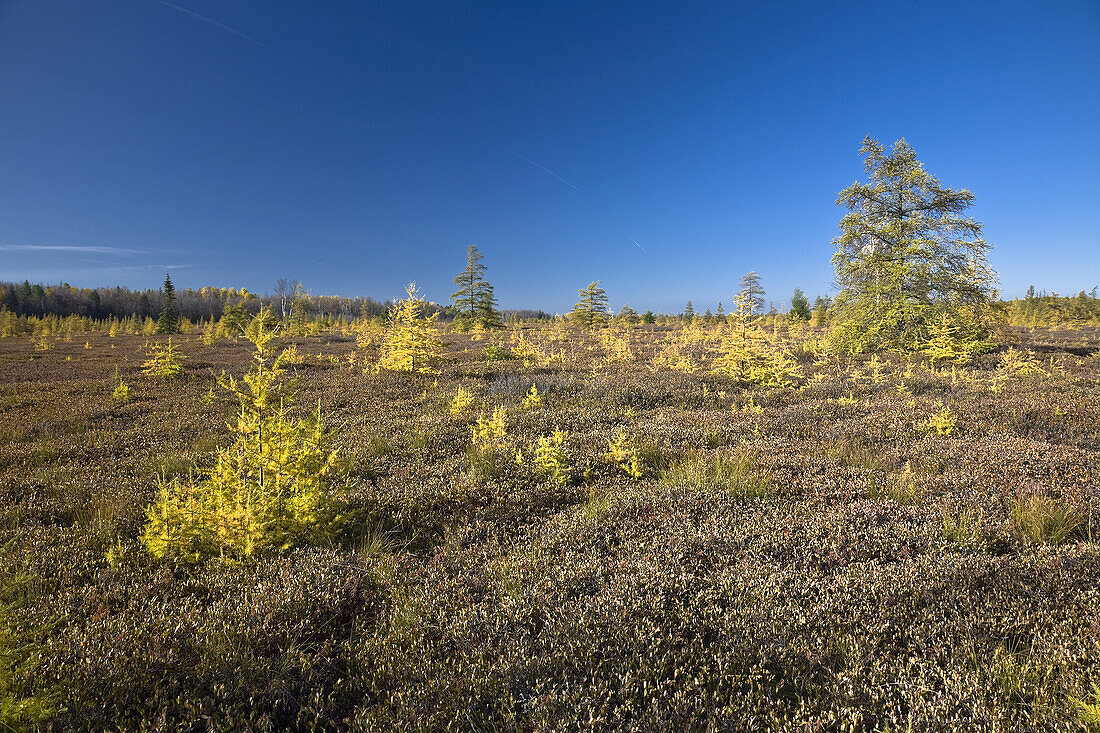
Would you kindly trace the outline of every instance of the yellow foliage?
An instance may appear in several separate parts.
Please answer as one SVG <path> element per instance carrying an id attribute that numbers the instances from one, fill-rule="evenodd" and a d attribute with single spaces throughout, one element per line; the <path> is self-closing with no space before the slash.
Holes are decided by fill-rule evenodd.
<path id="1" fill-rule="evenodd" d="M 359 348 L 366 348 L 380 342 L 383 338 L 385 334 L 385 330 L 380 323 L 376 319 L 364 316 L 355 320 L 345 329 L 348 334 L 354 337 Z"/>
<path id="2" fill-rule="evenodd" d="M 433 365 L 441 356 L 441 343 L 436 334 L 434 324 L 437 314 L 425 315 L 426 302 L 413 283 L 406 288 L 407 297 L 396 304 L 391 311 L 388 330 L 382 348 L 379 368 L 397 371 L 428 373 L 438 373 Z"/>
<path id="3" fill-rule="evenodd" d="M 130 388 L 124 381 L 120 381 L 118 385 L 115 388 L 112 394 L 112 398 L 121 402 L 127 402 L 130 398 Z"/>
<path id="4" fill-rule="evenodd" d="M 1040 367 L 1033 351 L 1027 350 L 1021 351 L 1011 346 L 1002 353 L 999 364 L 999 370 L 1003 375 L 1014 377 L 1049 376 L 1049 372 Z"/>
<path id="5" fill-rule="evenodd" d="M 470 409 L 474 401 L 472 393 L 465 389 L 460 387 L 452 399 L 449 405 L 449 410 L 451 414 L 456 415 L 464 413 Z"/>
<path id="6" fill-rule="evenodd" d="M 556 429 L 550 437 L 538 437 L 534 453 L 534 465 L 540 475 L 547 476 L 559 484 L 566 484 L 569 479 L 569 463 L 563 446 L 566 433 Z"/>
<path id="7" fill-rule="evenodd" d="M 957 364 L 966 364 L 972 359 L 974 354 L 982 345 L 975 339 L 966 339 L 961 334 L 961 329 L 947 313 L 943 313 L 939 321 L 933 322 L 929 327 L 929 336 L 921 344 L 920 351 L 928 356 L 932 365 L 949 362 Z"/>
<path id="8" fill-rule="evenodd" d="M 510 342 L 510 350 L 513 356 L 522 361 L 524 368 L 540 367 L 549 361 L 538 346 L 527 338 L 523 331 L 516 327 L 512 332 Z"/>
<path id="9" fill-rule="evenodd" d="M 954 433 L 956 425 L 956 419 L 949 407 L 945 406 L 940 403 L 940 410 L 933 414 L 927 421 L 924 426 L 926 431 L 941 436 L 948 436 Z"/>
<path id="10" fill-rule="evenodd" d="M 475 425 L 471 426 L 472 437 L 473 443 L 477 446 L 489 444 L 503 440 L 506 436 L 506 409 L 502 406 L 498 406 L 487 420 L 484 416 L 479 416 Z"/>
<path id="11" fill-rule="evenodd" d="M 184 357 L 173 344 L 170 336 L 166 344 L 154 343 L 147 347 L 148 358 L 142 365 L 144 374 L 168 379 L 177 377 L 182 374 Z"/>
<path id="12" fill-rule="evenodd" d="M 336 452 L 328 450 L 328 435 L 322 425 L 319 409 L 307 419 L 295 419 L 289 413 L 290 396 L 280 378 L 283 373 L 282 356 L 270 361 L 265 347 L 274 334 L 256 317 L 245 336 L 255 345 L 254 366 L 239 382 L 232 377 L 219 378 L 219 384 L 238 397 L 239 411 L 233 429 L 237 438 L 232 445 L 219 449 L 215 465 L 202 478 L 160 480 L 157 501 L 148 508 L 143 542 L 150 553 L 159 557 L 173 555 L 192 562 L 216 555 L 235 560 L 271 550 L 283 550 L 323 530 L 326 479 L 337 469 Z"/>
<path id="13" fill-rule="evenodd" d="M 641 461 L 632 442 L 626 435 L 621 427 L 608 442 L 608 451 L 604 456 L 605 460 L 621 469 L 632 478 L 640 478 L 643 472 Z"/>
<path id="14" fill-rule="evenodd" d="M 626 363 L 633 362 L 635 357 L 625 333 L 621 333 L 616 329 L 612 328 L 600 332 L 600 339 L 604 352 L 604 358 L 609 363 Z"/>
<path id="15" fill-rule="evenodd" d="M 787 387 L 793 386 L 794 380 L 802 377 L 801 371 L 782 344 L 776 342 L 755 325 L 743 323 L 728 332 L 721 342 L 720 353 L 713 363 L 714 370 L 728 375 L 743 382 L 768 388 Z"/>
<path id="16" fill-rule="evenodd" d="M 297 349 L 297 345 L 292 343 L 284 349 L 281 356 L 282 362 L 291 365 L 300 365 L 304 363 L 305 359 L 304 355 L 300 354 Z"/>
<path id="17" fill-rule="evenodd" d="M 534 382 L 521 403 L 524 408 L 534 408 L 540 406 L 542 403 L 542 398 L 538 392 L 537 387 Z"/>

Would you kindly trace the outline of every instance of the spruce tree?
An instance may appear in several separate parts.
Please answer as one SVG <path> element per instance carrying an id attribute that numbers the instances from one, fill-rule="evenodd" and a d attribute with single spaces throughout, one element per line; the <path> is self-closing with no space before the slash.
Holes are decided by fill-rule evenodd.
<path id="1" fill-rule="evenodd" d="M 825 326 L 829 309 L 830 303 L 829 299 L 821 296 L 817 296 L 814 301 L 812 313 L 812 318 L 813 326 L 820 328 Z"/>
<path id="2" fill-rule="evenodd" d="M 171 334 L 179 332 L 179 326 L 180 316 L 175 301 L 175 289 L 170 279 L 170 275 L 166 274 L 166 278 L 163 288 L 163 297 L 162 306 L 157 324 L 157 334 Z"/>
<path id="3" fill-rule="evenodd" d="M 503 328 L 503 321 L 498 311 L 492 285 L 484 278 L 486 268 L 482 263 L 483 255 L 474 245 L 467 247 L 467 265 L 464 271 L 452 280 L 458 287 L 451 297 L 453 306 L 458 314 L 455 319 L 456 326 L 462 329 L 467 329 L 477 325 L 487 328 Z"/>
<path id="4" fill-rule="evenodd" d="M 811 317 L 811 311 L 808 299 L 803 292 L 799 288 L 795 288 L 794 292 L 791 298 L 789 316 L 791 320 L 805 321 L 809 321 Z"/>
<path id="5" fill-rule="evenodd" d="M 869 182 L 855 182 L 839 194 L 836 203 L 849 211 L 840 221 L 841 234 L 832 241 L 837 249 L 832 258 L 840 291 L 831 311 L 833 322 L 831 339 L 838 348 L 851 352 L 881 349 L 915 350 L 928 335 L 931 324 L 939 323 L 946 312 L 958 327 L 957 338 L 967 341 L 984 341 L 988 335 L 988 306 L 995 293 L 996 276 L 985 258 L 990 247 L 983 237 L 981 224 L 964 214 L 974 200 L 972 192 L 947 188 L 926 171 L 905 139 L 897 140 L 889 154 L 881 143 L 867 136 L 860 148 Z"/>

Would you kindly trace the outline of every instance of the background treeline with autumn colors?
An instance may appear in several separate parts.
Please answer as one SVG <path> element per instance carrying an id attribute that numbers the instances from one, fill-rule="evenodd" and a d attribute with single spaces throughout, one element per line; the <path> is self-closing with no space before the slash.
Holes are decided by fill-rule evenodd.
<path id="1" fill-rule="evenodd" d="M 75 315 L 98 319 L 137 317 L 157 317 L 161 309 L 163 294 L 161 289 L 131 290 L 123 287 L 105 288 L 77 288 L 65 283 L 54 285 L 0 282 L 0 306 L 20 316 Z M 215 319 L 221 316 L 226 305 L 242 304 L 253 315 L 264 305 L 279 309 L 280 295 L 251 293 L 248 289 L 205 287 L 198 290 L 182 289 L 176 291 L 176 302 L 181 316 L 193 321 Z M 389 303 L 370 298 L 309 295 L 308 309 L 316 317 L 357 317 L 363 315 L 380 315 L 386 312 Z"/>
<path id="2" fill-rule="evenodd" d="M 71 315 L 96 319 L 157 318 L 162 305 L 163 293 L 161 289 L 132 290 L 124 287 L 105 288 L 78 288 L 65 283 L 51 285 L 0 281 L 0 310 L 7 310 L 17 316 L 38 317 L 53 315 L 64 317 Z M 222 288 L 209 286 L 196 290 L 188 288 L 176 290 L 176 303 L 181 316 L 191 321 L 216 320 L 223 315 L 226 306 L 242 304 L 249 313 L 255 315 L 263 305 L 279 312 L 297 297 L 299 305 L 315 319 L 352 319 L 363 316 L 384 316 L 392 303 L 367 297 L 349 297 L 295 293 L 293 286 L 285 293 L 257 294 L 242 288 Z M 550 315 L 540 310 L 508 310 L 504 314 L 533 319 L 547 319 Z M 438 312 L 447 321 L 453 316 L 453 309 L 430 303 L 426 306 L 430 312 Z"/>
<path id="3" fill-rule="evenodd" d="M 38 317 L 53 315 L 63 317 L 73 315 L 95 319 L 156 318 L 161 310 L 163 291 L 159 289 L 133 290 L 121 287 L 107 288 L 78 288 L 65 283 L 49 285 L 0 281 L 0 309 L 9 311 L 17 316 Z M 1025 326 L 1100 325 L 1100 300 L 1096 287 L 1070 296 L 1038 291 L 1031 285 L 1025 297 L 994 302 L 993 307 L 1002 314 L 1008 324 Z M 242 304 L 251 315 L 266 305 L 279 312 L 286 297 L 276 290 L 273 294 L 257 294 L 242 288 L 204 287 L 200 289 L 180 289 L 176 294 L 180 315 L 191 321 L 216 320 L 223 315 L 226 305 Z M 362 316 L 384 316 L 392 303 L 367 297 L 350 297 L 307 294 L 298 303 L 312 318 L 351 319 Z M 528 319 L 548 319 L 550 315 L 540 309 L 503 310 L 504 316 Z M 455 315 L 452 307 L 426 303 L 429 312 L 439 312 L 441 319 L 449 320 Z"/>

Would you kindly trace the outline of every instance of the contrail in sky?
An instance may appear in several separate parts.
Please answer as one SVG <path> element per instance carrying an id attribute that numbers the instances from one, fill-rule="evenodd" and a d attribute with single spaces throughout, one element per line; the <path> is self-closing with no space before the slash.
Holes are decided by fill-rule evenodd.
<path id="1" fill-rule="evenodd" d="M 572 188 L 579 193 L 581 192 L 576 186 L 563 178 L 548 168 L 527 158 L 520 154 L 516 153 L 516 156 L 536 167 L 544 171 L 566 185 Z"/>
<path id="2" fill-rule="evenodd" d="M 585 197 L 581 193 L 579 188 L 548 168 L 518 153 L 515 153 L 516 156 L 526 162 L 540 169 L 571 188 L 582 196 L 582 201 Z M 648 254 L 648 251 L 630 235 L 624 233 L 624 235 L 640 249 L 643 253 Z"/>
<path id="3" fill-rule="evenodd" d="M 165 0 L 156 0 L 161 4 L 178 11 L 184 13 L 209 24 L 225 30 L 261 46 L 267 46 L 264 43 L 235 29 L 182 7 Z"/>

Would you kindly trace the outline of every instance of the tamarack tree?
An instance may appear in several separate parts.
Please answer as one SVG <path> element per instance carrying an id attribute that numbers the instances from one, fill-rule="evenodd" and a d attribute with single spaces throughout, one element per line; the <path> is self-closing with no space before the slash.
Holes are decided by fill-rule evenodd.
<path id="1" fill-rule="evenodd" d="M 763 310 L 765 293 L 759 274 L 754 271 L 750 271 L 742 277 L 740 290 L 738 294 L 740 298 L 736 300 L 737 309 L 751 320 Z"/>
<path id="2" fill-rule="evenodd" d="M 301 420 L 291 415 L 293 392 L 284 377 L 284 353 L 272 359 L 269 345 L 275 335 L 262 314 L 252 320 L 244 335 L 255 346 L 252 369 L 240 379 L 223 375 L 217 382 L 238 399 L 236 422 L 230 426 L 236 438 L 232 445 L 219 449 L 214 466 L 200 478 L 160 480 L 157 499 L 148 509 L 143 541 L 149 553 L 159 557 L 171 556 L 194 562 L 216 555 L 234 561 L 269 551 L 284 550 L 322 534 L 326 527 L 327 481 L 337 468 L 337 453 L 329 448 L 330 437 L 323 427 L 319 406 L 314 414 Z"/>
<path id="3" fill-rule="evenodd" d="M 732 315 L 732 321 L 721 342 L 718 354 L 713 363 L 714 370 L 728 375 L 745 384 L 752 384 L 765 388 L 791 387 L 802 375 L 800 369 L 783 345 L 770 338 L 761 328 L 754 314 L 758 306 L 752 294 L 744 289 L 735 296 L 736 309 Z"/>
<path id="4" fill-rule="evenodd" d="M 388 329 L 382 345 L 379 368 L 397 371 L 435 373 L 434 363 L 440 359 L 442 346 L 434 328 L 438 313 L 425 314 L 426 300 L 420 295 L 415 283 L 410 283 L 406 289 L 407 297 L 393 305 L 390 313 Z"/>
<path id="5" fill-rule="evenodd" d="M 841 350 L 851 352 L 884 349 L 915 350 L 928 338 L 930 326 L 948 314 L 957 327 L 953 338 L 973 344 L 986 343 L 990 332 L 988 304 L 995 294 L 996 276 L 985 258 L 990 246 L 983 238 L 981 224 L 964 214 L 975 198 L 969 191 L 948 189 L 926 171 L 905 139 L 897 140 L 889 154 L 881 143 L 867 136 L 860 149 L 869 182 L 855 182 L 838 195 L 837 204 L 849 210 L 839 223 L 841 234 L 832 241 L 837 249 L 832 258 L 840 291 L 830 311 L 833 325 L 829 339 Z"/>
<path id="6" fill-rule="evenodd" d="M 607 324 L 610 318 L 608 308 L 608 298 L 605 291 L 600 285 L 600 281 L 593 281 L 585 288 L 578 290 L 578 300 L 571 313 L 572 320 L 579 325 L 586 328 L 601 327 Z"/>

